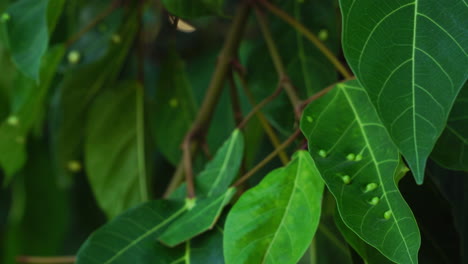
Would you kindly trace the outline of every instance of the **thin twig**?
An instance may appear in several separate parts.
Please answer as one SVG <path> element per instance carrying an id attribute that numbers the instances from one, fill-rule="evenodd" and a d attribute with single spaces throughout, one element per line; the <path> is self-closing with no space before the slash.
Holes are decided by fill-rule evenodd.
<path id="1" fill-rule="evenodd" d="M 237 187 L 243 183 L 256 173 L 256 172 L 262 168 L 276 156 L 277 156 L 280 151 L 284 149 L 292 143 L 301 133 L 302 132 L 298 129 L 285 141 L 277 148 L 248 172 L 244 175 L 237 181 L 233 184 L 233 187 Z"/>
<path id="2" fill-rule="evenodd" d="M 75 263 L 76 261 L 76 257 L 74 256 L 59 256 L 49 257 L 29 256 L 20 256 L 15 259 L 19 263 L 30 263 L 43 264 L 41 263 L 48 264 L 58 264 Z"/>
<path id="3" fill-rule="evenodd" d="M 191 155 L 193 147 L 192 140 L 195 135 L 200 136 L 211 120 L 214 112 L 214 109 L 218 101 L 227 75 L 230 69 L 231 62 L 236 56 L 242 36 L 244 32 L 246 23 L 250 10 L 250 4 L 246 2 L 241 3 L 237 12 L 234 18 L 233 24 L 218 58 L 218 62 L 200 109 L 194 122 L 185 137 L 182 145 L 183 147 L 183 156 L 187 188 L 187 195 L 190 199 L 195 197 L 195 190 L 193 184 L 193 175 L 191 163 Z"/>
<path id="4" fill-rule="evenodd" d="M 280 141 L 278 137 L 265 116 L 262 112 L 256 112 L 256 117 L 257 117 L 263 129 L 267 135 L 271 142 L 274 148 L 278 148 L 280 145 Z M 248 83 L 244 77 L 242 69 L 236 69 L 237 74 L 240 81 L 242 85 L 244 91 L 251 105 L 256 105 L 254 98 L 248 87 Z M 279 157 L 284 166 L 285 165 L 289 162 L 289 159 L 286 153 L 283 150 L 279 152 Z"/>
<path id="5" fill-rule="evenodd" d="M 279 77 L 280 82 L 285 90 L 295 110 L 299 107 L 301 102 L 297 93 L 288 76 L 280 55 L 280 54 L 269 29 L 267 20 L 263 12 L 256 7 L 255 9 L 256 15 L 258 21 L 272 60 L 276 70 Z M 300 118 L 300 114 L 296 111 L 295 112 L 295 116 L 298 120 Z"/>
<path id="6" fill-rule="evenodd" d="M 308 40 L 314 44 L 335 67 L 341 74 L 341 75 L 347 79 L 352 78 L 352 73 L 348 71 L 348 70 L 332 52 L 309 30 L 303 25 L 298 21 L 279 8 L 272 4 L 266 0 L 256 0 L 265 7 L 271 12 L 287 23 L 289 24 L 299 32 L 303 34 Z"/>
<path id="7" fill-rule="evenodd" d="M 242 129 L 248 122 L 252 117 L 254 115 L 258 113 L 263 107 L 274 99 L 281 93 L 282 89 L 282 84 L 280 83 L 278 83 L 277 87 L 273 93 L 267 97 L 265 98 L 253 108 L 240 124 L 238 126 L 239 129 Z"/>
<path id="8" fill-rule="evenodd" d="M 231 71 L 228 78 L 229 82 L 230 94 L 231 102 L 234 118 L 236 126 L 240 125 L 243 119 L 239 96 L 236 85 L 234 79 L 233 71 Z"/>
<path id="9" fill-rule="evenodd" d="M 344 81 L 337 82 L 330 85 L 318 92 L 313 95 L 307 99 L 302 102 L 300 108 L 297 110 L 301 112 L 302 112 L 305 107 L 312 102 L 316 100 L 325 95 L 332 90 L 335 86 L 348 80 L 344 80 Z M 351 77 L 349 80 L 355 79 L 354 78 L 354 77 Z"/>
<path id="10" fill-rule="evenodd" d="M 116 9 L 121 5 L 121 0 L 114 0 L 107 8 L 97 15 L 94 19 L 78 32 L 72 36 L 67 40 L 65 45 L 67 48 L 71 46 L 85 34 L 93 28 L 104 19 L 108 16 Z"/>

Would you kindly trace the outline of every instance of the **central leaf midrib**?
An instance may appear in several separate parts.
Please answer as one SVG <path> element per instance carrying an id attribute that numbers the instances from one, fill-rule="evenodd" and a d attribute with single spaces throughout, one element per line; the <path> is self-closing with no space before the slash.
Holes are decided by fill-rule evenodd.
<path id="1" fill-rule="evenodd" d="M 293 188 L 291 189 L 291 193 L 288 200 L 288 203 L 285 209 L 280 223 L 277 230 L 274 235 L 265 253 L 263 258 L 262 263 L 265 263 L 267 257 L 275 240 L 276 239 L 279 232 L 279 230 L 283 224 L 283 223 L 290 208 L 290 205 L 292 201 L 292 197 L 294 194 L 294 190 L 296 189 L 297 183 L 299 176 L 298 174 L 300 170 L 299 169 L 301 166 L 301 162 L 302 158 L 298 157 L 298 161 L 296 172 L 296 176 L 294 182 Z"/>
<path id="2" fill-rule="evenodd" d="M 348 87 L 346 85 L 342 85 L 343 89 L 340 89 L 344 94 L 349 104 L 352 109 L 358 123 L 363 136 L 364 140 L 366 144 L 369 149 L 369 152 L 375 165 L 380 184 L 382 187 L 384 194 L 387 193 L 385 185 L 384 186 L 383 181 L 379 166 L 377 161 L 373 150 L 367 139 L 367 134 L 365 130 L 359 115 L 356 108 L 353 103 L 345 88 L 346 87 Z M 389 208 L 393 213 L 392 219 L 393 218 L 397 227 L 399 233 L 402 238 L 404 244 L 409 257 L 410 258 L 412 263 L 414 263 L 407 244 L 399 225 L 398 220 L 397 222 L 394 215 L 394 211 L 389 201 L 387 196 L 385 196 L 385 200 Z M 355 88 L 357 87 L 352 87 Z"/>

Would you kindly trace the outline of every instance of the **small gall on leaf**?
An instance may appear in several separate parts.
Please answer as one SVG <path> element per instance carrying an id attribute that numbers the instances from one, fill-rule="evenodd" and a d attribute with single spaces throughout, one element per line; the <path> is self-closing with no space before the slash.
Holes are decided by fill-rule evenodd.
<path id="1" fill-rule="evenodd" d="M 185 200 L 185 204 L 186 208 L 190 211 L 192 209 L 196 206 L 196 198 L 186 198 Z"/>
<path id="2" fill-rule="evenodd" d="M 114 44 L 118 44 L 121 43 L 121 38 L 119 34 L 113 34 L 111 38 L 111 39 Z"/>
<path id="3" fill-rule="evenodd" d="M 319 150 L 318 155 L 324 158 L 327 157 L 327 152 L 326 151 L 322 149 L 323 150 Z"/>
<path id="4" fill-rule="evenodd" d="M 172 98 L 171 100 L 170 98 L 169 104 L 171 108 L 177 108 L 179 103 L 177 99 L 178 98 Z"/>
<path id="5" fill-rule="evenodd" d="M 369 203 L 372 205 L 377 205 L 379 203 L 380 199 L 379 197 L 373 197 L 370 201 Z"/>
<path id="6" fill-rule="evenodd" d="M 68 170 L 74 173 L 80 172 L 82 168 L 82 166 L 80 162 L 75 160 L 74 160 L 67 162 L 67 166 Z"/>
<path id="7" fill-rule="evenodd" d="M 313 118 L 310 116 L 306 116 L 306 120 L 310 123 L 314 122 L 313 121 Z"/>
<path id="8" fill-rule="evenodd" d="M 17 116 L 13 115 L 12 115 L 8 117 L 7 122 L 8 125 L 15 127 L 19 125 L 19 120 Z"/>
<path id="9" fill-rule="evenodd" d="M 7 13 L 3 13 L 1 16 L 1 22 L 8 22 L 11 18 L 9 14 Z"/>
<path id="10" fill-rule="evenodd" d="M 346 158 L 346 159 L 350 161 L 354 161 L 356 157 L 355 154 L 351 153 L 347 155 Z"/>
<path id="11" fill-rule="evenodd" d="M 351 177 L 347 175 L 343 176 L 342 175 L 342 180 L 344 184 L 350 184 L 351 182 Z"/>
<path id="12" fill-rule="evenodd" d="M 389 210 L 384 213 L 384 217 L 387 221 L 388 220 L 390 219 L 392 215 L 392 211 L 390 210 Z"/>
<path id="13" fill-rule="evenodd" d="M 378 186 L 378 184 L 374 183 L 370 183 L 368 184 L 367 184 L 365 188 L 365 192 L 369 192 L 375 190 Z"/>
<path id="14" fill-rule="evenodd" d="M 322 41 L 326 41 L 328 38 L 328 30 L 324 29 L 323 29 L 319 31 L 318 34 L 318 38 Z"/>
<path id="15" fill-rule="evenodd" d="M 70 52 L 67 57 L 69 63 L 72 64 L 76 64 L 80 61 L 81 55 L 78 51 L 74 50 Z"/>
<path id="16" fill-rule="evenodd" d="M 357 161 L 363 160 L 361 159 L 363 158 L 361 154 L 357 154 L 354 160 Z"/>

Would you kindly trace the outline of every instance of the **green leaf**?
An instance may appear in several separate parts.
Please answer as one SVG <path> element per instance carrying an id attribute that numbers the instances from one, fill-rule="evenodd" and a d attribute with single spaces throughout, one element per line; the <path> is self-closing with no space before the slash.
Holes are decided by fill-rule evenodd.
<path id="1" fill-rule="evenodd" d="M 47 155 L 48 151 L 46 143 L 33 140 L 28 148 L 31 157 L 26 163 L 24 168 L 17 176 L 14 180 L 11 185 L 13 192 L 12 196 L 15 201 L 10 209 L 10 213 L 15 212 L 14 214 L 10 214 L 6 228 L 5 238 L 2 242 L 6 243 L 5 250 L 2 250 L 6 259 L 1 263 L 16 263 L 15 258 L 19 255 L 56 255 L 62 247 L 65 234 L 69 232 L 68 226 L 70 206 L 68 203 L 69 194 L 64 190 L 59 188 L 54 177 L 50 160 Z"/>
<path id="2" fill-rule="evenodd" d="M 281 19 L 271 16 L 270 29 L 288 76 L 301 98 L 306 98 L 335 82 L 338 78 L 334 67 L 323 54 L 308 40 L 299 32 L 293 29 Z M 314 1 L 299 1 L 283 0 L 278 2 L 279 7 L 316 34 L 327 34 L 321 40 L 334 52 L 338 53 L 339 38 L 336 13 L 333 1 L 324 0 Z M 266 44 L 262 37 L 251 49 L 247 56 L 248 82 L 257 102 L 272 94 L 278 84 L 279 79 Z M 286 136 L 292 132 L 294 121 L 294 111 L 286 94 L 284 92 L 263 109 L 272 125 Z"/>
<path id="3" fill-rule="evenodd" d="M 452 170 L 461 170 L 468 171 L 468 127 L 467 123 L 468 119 L 467 111 L 468 107 L 468 83 L 465 83 L 456 100 L 449 116 L 447 125 L 441 136 L 438 140 L 434 149 L 431 155 L 432 158 L 441 165 Z"/>
<path id="4" fill-rule="evenodd" d="M 395 179 L 402 169 L 398 150 L 389 137 L 365 91 L 357 81 L 350 81 L 338 85 L 326 95 L 308 106 L 304 111 L 301 122 L 301 128 L 309 143 L 309 150 L 314 158 L 323 178 L 331 192 L 335 196 L 340 214 L 346 225 L 365 241 L 376 248 L 388 258 L 398 263 L 418 263 L 417 255 L 420 245 L 420 237 L 418 227 L 411 210 L 405 202 L 396 186 Z"/>
<path id="5" fill-rule="evenodd" d="M 182 215 L 187 209 L 182 201 L 157 200 L 147 202 L 125 212 L 94 232 L 81 247 L 77 255 L 77 264 L 100 263 L 112 264 L 145 263 L 158 263 L 159 257 L 155 248 L 156 239 L 167 227 L 170 223 Z"/>
<path id="6" fill-rule="evenodd" d="M 5 12 L 9 16 L 8 20 L 3 22 L 6 26 L 6 40 L 12 54 L 12 60 L 20 71 L 29 78 L 33 78 L 36 82 L 43 81 L 39 79 L 40 75 L 41 60 L 46 53 L 48 47 L 49 37 L 54 30 L 62 11 L 65 0 L 40 0 L 36 1 L 30 0 L 20 0 L 12 4 Z"/>
<path id="7" fill-rule="evenodd" d="M 365 242 L 350 229 L 347 227 L 337 212 L 335 215 L 335 222 L 342 235 L 344 236 L 349 245 L 351 245 L 354 250 L 359 254 L 366 264 L 379 264 L 394 263 L 381 254 L 377 249 L 371 246 Z"/>
<path id="8" fill-rule="evenodd" d="M 52 48 L 47 52 L 42 61 L 40 76 L 42 80 L 40 84 L 20 74 L 17 77 L 14 82 L 15 87 L 12 102 L 12 108 L 10 116 L 0 125 L 0 153 L 0 164 L 4 169 L 7 175 L 4 182 L 8 183 L 11 179 L 14 173 L 18 171 L 23 165 L 26 159 L 25 144 L 29 132 L 34 125 L 39 122 L 44 112 L 45 102 L 48 91 L 59 64 L 63 56 L 65 48 L 60 45 Z"/>
<path id="9" fill-rule="evenodd" d="M 41 58 L 46 52 L 48 43 L 47 12 L 48 0 L 22 0 L 13 3 L 6 11 L 9 14 L 10 18 L 7 22 L 8 41 L 12 55 L 12 59 L 21 72 L 34 80 L 39 81 L 39 74 Z"/>
<path id="10" fill-rule="evenodd" d="M 154 249 L 158 258 L 158 264 L 179 264 L 183 263 L 200 264 L 224 264 L 224 260 L 222 251 L 223 235 L 223 231 L 218 224 L 213 229 L 185 243 L 174 248 L 169 248 L 159 243 L 155 243 Z"/>
<path id="11" fill-rule="evenodd" d="M 323 183 L 313 161 L 308 153 L 304 151 L 299 151 L 287 166 L 273 171 L 264 178 L 259 185 L 244 193 L 229 213 L 225 226 L 224 251 L 226 263 L 297 263 L 311 242 L 314 235 L 320 218 L 321 202 L 323 187 Z"/>
<path id="12" fill-rule="evenodd" d="M 170 13 L 179 17 L 191 19 L 189 18 L 195 18 L 203 16 L 211 15 L 215 13 L 221 14 L 224 3 L 224 0 L 162 0 L 165 7 Z"/>
<path id="13" fill-rule="evenodd" d="M 229 186 L 237 175 L 240 168 L 244 150 L 244 141 L 242 133 L 237 128 L 218 150 L 212 160 L 207 163 L 203 171 L 198 174 L 195 178 L 195 188 L 197 196 L 202 197 L 208 197 L 225 193 Z M 185 196 L 186 188 L 186 184 L 182 184 L 170 197 L 173 198 L 183 199 Z"/>
<path id="14" fill-rule="evenodd" d="M 139 263 L 174 263 L 174 256 L 181 258 L 180 248 L 171 249 L 165 248 L 155 240 L 163 236 L 170 237 L 183 236 L 182 231 L 189 232 L 195 235 L 197 229 L 199 233 L 213 227 L 213 223 L 219 216 L 222 207 L 235 193 L 234 189 L 230 189 L 224 194 L 210 198 L 197 200 L 195 207 L 189 208 L 189 203 L 184 203 L 179 200 L 157 200 L 144 203 L 121 214 L 102 227 L 95 231 L 80 248 L 77 258 L 77 264 L 93 262 L 98 263 L 128 263 L 132 262 Z M 184 252 L 184 258 L 191 257 L 189 252 Z M 202 255 L 194 253 L 197 258 L 204 259 Z M 179 226 L 183 230 L 176 230 Z"/>
<path id="15" fill-rule="evenodd" d="M 143 145 L 144 139 L 141 93 L 142 87 L 136 82 L 124 82 L 116 88 L 103 92 L 94 102 L 90 108 L 88 117 L 85 141 L 85 163 L 90 183 L 97 201 L 109 218 L 113 218 L 125 210 L 147 199 L 145 164 L 145 154 Z"/>
<path id="16" fill-rule="evenodd" d="M 363 86 L 367 91 L 391 137 L 408 163 L 418 184 L 423 182 L 426 161 L 445 126 L 449 112 L 457 95 L 468 76 L 467 36 L 468 32 L 468 7 L 465 1 L 455 0 L 440 1 L 430 0 L 414 0 L 392 1 L 382 5 L 381 1 L 365 0 L 340 0 L 343 17 L 343 48 L 347 61 Z M 444 16 L 440 14 L 450 14 L 450 16 Z"/>
<path id="17" fill-rule="evenodd" d="M 52 102 L 51 121 L 51 135 L 53 147 L 53 154 L 56 170 L 62 185 L 69 185 L 72 171 L 67 167 L 69 163 L 77 160 L 81 153 L 81 146 L 84 133 L 84 128 L 82 124 L 84 123 L 89 106 L 97 93 L 106 85 L 111 85 L 115 80 L 122 68 L 124 61 L 133 42 L 134 37 L 137 31 L 136 12 L 133 10 L 126 18 L 126 22 L 121 26 L 120 33 L 122 42 L 113 46 L 106 55 L 100 60 L 94 63 L 88 65 L 80 66 L 67 72 L 63 81 L 57 90 Z"/>
<path id="18" fill-rule="evenodd" d="M 155 118 L 150 119 L 153 129 L 155 138 L 158 148 L 169 161 L 174 165 L 178 163 L 181 157 L 181 151 L 180 146 L 195 117 L 196 112 L 196 108 L 191 87 L 186 75 L 184 62 L 174 50 L 170 50 L 169 54 L 162 65 L 162 70 L 156 93 L 154 104 L 154 112 Z"/>
<path id="19" fill-rule="evenodd" d="M 179 218 L 175 220 L 159 238 L 160 241 L 164 244 L 172 247 L 181 243 L 207 230 L 212 229 L 215 223 L 219 217 L 223 208 L 232 198 L 236 191 L 234 188 L 230 188 L 223 194 L 215 194 L 206 199 L 196 200 L 196 205 Z"/>

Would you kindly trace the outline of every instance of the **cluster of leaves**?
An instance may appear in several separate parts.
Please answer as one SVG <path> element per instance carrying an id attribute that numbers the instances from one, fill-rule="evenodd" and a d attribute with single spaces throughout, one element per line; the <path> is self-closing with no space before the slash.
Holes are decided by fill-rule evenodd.
<path id="1" fill-rule="evenodd" d="M 468 68 L 468 7 L 463 0 L 432 1 L 312 0 L 239 1 L 203 0 L 121 1 L 9 0 L 0 2 L 0 175 L 5 189 L 0 193 L 1 263 L 34 262 L 32 256 L 76 254 L 76 263 L 371 263 L 463 263 L 468 261 L 468 177 L 468 113 Z M 189 33 L 181 27 L 191 22 Z"/>

